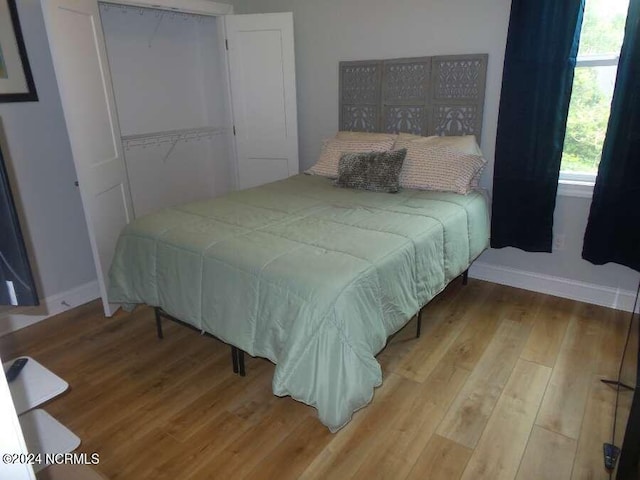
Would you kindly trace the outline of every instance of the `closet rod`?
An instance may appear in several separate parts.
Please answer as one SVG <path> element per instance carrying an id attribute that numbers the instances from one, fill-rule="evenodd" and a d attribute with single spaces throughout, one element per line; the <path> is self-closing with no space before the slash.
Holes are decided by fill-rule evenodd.
<path id="1" fill-rule="evenodd" d="M 197 127 L 199 128 L 184 129 L 128 135 L 120 137 L 124 148 L 153 146 L 163 143 L 176 143 L 180 141 L 197 140 L 204 138 L 212 138 L 213 136 L 222 135 L 230 133 L 230 129 L 226 127 Z"/>
<path id="2" fill-rule="evenodd" d="M 106 14 L 112 11 L 119 12 L 123 14 L 127 14 L 131 12 L 134 15 L 142 16 L 151 15 L 157 18 L 164 18 L 165 16 L 171 20 L 176 19 L 195 21 L 199 23 L 208 23 L 215 24 L 216 20 L 216 17 L 212 15 L 204 15 L 176 9 L 159 9 L 139 6 L 114 4 L 108 3 L 107 4 L 101 3 L 99 5 L 101 14 Z"/>
<path id="3" fill-rule="evenodd" d="M 207 0 L 99 0 L 99 3 L 107 5 L 129 6 L 156 9 L 167 10 L 179 13 L 185 13 L 214 16 L 232 14 L 233 12 L 233 6 L 228 4 L 214 2 Z"/>

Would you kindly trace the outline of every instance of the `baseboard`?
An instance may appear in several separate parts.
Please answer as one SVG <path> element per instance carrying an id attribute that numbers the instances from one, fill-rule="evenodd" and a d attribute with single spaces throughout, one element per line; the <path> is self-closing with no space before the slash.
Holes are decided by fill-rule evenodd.
<path id="1" fill-rule="evenodd" d="M 470 268 L 469 273 L 470 277 L 510 286 L 598 305 L 631 312 L 635 298 L 635 292 L 582 282 L 570 279 L 520 270 L 502 266 L 497 266 L 482 262 L 475 262 Z"/>
<path id="2" fill-rule="evenodd" d="M 0 336 L 2 336 L 42 321 L 50 317 L 66 311 L 100 297 L 99 289 L 97 280 L 93 281 L 58 294 L 40 300 L 40 305 L 35 307 L 20 307 L 11 309 L 5 312 L 0 313 Z"/>

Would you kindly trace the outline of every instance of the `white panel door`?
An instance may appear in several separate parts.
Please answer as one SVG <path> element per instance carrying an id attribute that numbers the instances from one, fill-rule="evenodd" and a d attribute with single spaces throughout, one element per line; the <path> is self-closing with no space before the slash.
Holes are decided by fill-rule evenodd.
<path id="1" fill-rule="evenodd" d="M 118 236 L 122 229 L 133 217 L 130 195 L 111 80 L 97 2 L 93 0 L 41 0 L 46 27 L 73 155 L 97 273 L 105 314 L 111 316 L 117 306 L 108 304 L 106 292 L 107 276 Z"/>
<path id="2" fill-rule="evenodd" d="M 231 15 L 225 16 L 233 113 L 236 132 L 237 182 L 240 189 L 246 188 L 285 178 L 299 172 L 298 152 L 296 95 L 292 12 L 269 14 Z"/>

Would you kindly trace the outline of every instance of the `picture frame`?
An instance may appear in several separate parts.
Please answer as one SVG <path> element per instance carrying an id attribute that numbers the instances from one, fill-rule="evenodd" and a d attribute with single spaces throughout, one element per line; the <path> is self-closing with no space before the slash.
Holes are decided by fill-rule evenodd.
<path id="1" fill-rule="evenodd" d="M 37 93 L 25 47 L 18 15 L 16 0 L 0 0 L 0 102 L 17 102 L 38 101 Z"/>

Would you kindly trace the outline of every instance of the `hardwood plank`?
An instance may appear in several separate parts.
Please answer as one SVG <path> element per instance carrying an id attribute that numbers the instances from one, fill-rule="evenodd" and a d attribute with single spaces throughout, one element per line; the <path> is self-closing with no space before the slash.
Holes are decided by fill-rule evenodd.
<path id="1" fill-rule="evenodd" d="M 531 291 L 521 289 L 512 287 L 507 287 L 499 290 L 501 294 L 497 302 L 500 307 L 498 311 L 500 319 L 508 320 L 525 325 L 533 326 L 535 318 L 538 314 L 544 296 Z"/>
<path id="2" fill-rule="evenodd" d="M 161 458 L 168 451 L 172 451 L 180 446 L 179 442 L 158 429 L 154 429 L 140 439 L 146 447 L 144 450 L 134 451 L 128 450 L 125 455 L 122 455 L 117 469 L 104 470 L 105 474 L 112 480 L 143 478 L 149 478 L 147 474 L 150 465 L 152 465 L 156 459 Z M 101 462 L 100 467 L 103 467 Z"/>
<path id="3" fill-rule="evenodd" d="M 191 358 L 177 354 L 172 356 L 173 348 L 182 346 L 178 351 L 184 350 L 184 344 L 176 340 L 171 349 L 161 349 L 162 354 L 167 358 L 166 366 L 161 363 L 148 366 L 148 375 L 142 378 L 138 374 L 128 375 L 124 371 L 119 378 L 107 378 L 100 388 L 95 388 L 92 381 L 88 381 L 85 388 L 72 390 L 65 408 L 67 414 L 60 412 L 63 421 L 77 429 L 79 435 L 90 434 L 94 437 L 105 436 L 112 439 L 121 438 L 126 441 L 152 427 L 153 421 L 137 426 L 133 420 L 142 421 L 146 419 L 158 421 L 164 418 L 156 412 L 158 407 L 167 405 L 184 407 L 184 403 L 167 403 L 171 398 L 187 403 L 202 394 L 203 390 L 219 388 L 225 382 L 238 382 L 229 370 L 228 357 L 214 356 L 203 362 L 198 358 Z M 193 380 L 205 375 L 212 370 L 219 371 L 223 373 L 202 385 Z M 99 421 L 107 415 L 111 420 L 108 424 Z M 171 412 L 167 409 L 162 411 L 168 415 Z M 155 356 L 157 350 L 153 350 L 151 357 Z"/>
<path id="4" fill-rule="evenodd" d="M 0 351 L 5 361 L 17 356 L 26 354 L 23 352 L 35 352 L 36 355 L 40 356 L 52 351 L 59 351 L 60 345 L 64 343 L 78 343 L 77 340 L 88 332 L 101 329 L 102 325 L 96 322 L 91 323 L 88 319 L 93 317 L 100 300 L 94 301 L 74 308 L 57 317 L 48 320 L 0 337 Z M 65 331 L 65 335 L 60 335 L 61 329 Z"/>
<path id="5" fill-rule="evenodd" d="M 600 336 L 601 341 L 597 353 L 597 363 L 594 372 L 602 378 L 616 379 L 622 358 L 627 331 L 631 320 L 631 313 L 594 306 L 593 311 L 594 318 L 598 319 L 601 331 Z M 627 357 L 634 357 L 633 353 L 638 351 L 637 345 L 632 344 L 638 340 L 638 334 L 630 336 L 631 343 L 628 347 L 628 352 Z M 631 385 L 635 384 L 635 378 L 633 375 L 635 369 L 633 367 L 628 369 L 632 373 L 627 380 Z M 637 330 L 638 324 L 638 319 L 636 314 L 634 325 Z"/>
<path id="6" fill-rule="evenodd" d="M 355 476 L 359 478 L 403 478 L 408 475 L 412 467 L 431 438 L 433 433 L 445 414 L 451 402 L 469 376 L 469 371 L 460 368 L 445 362 L 440 362 L 429 377 L 420 387 L 413 402 L 386 432 L 384 442 L 379 441 L 370 448 L 368 455 Z"/>
<path id="7" fill-rule="evenodd" d="M 565 480 L 570 478 L 577 445 L 575 440 L 534 425 L 517 475 L 516 480 Z"/>
<path id="8" fill-rule="evenodd" d="M 396 369 L 396 373 L 414 381 L 423 382 L 431 373 L 438 363 L 445 355 L 460 333 L 471 320 L 487 297 L 491 287 L 481 282 L 474 282 L 466 286 L 464 294 L 459 296 L 456 302 L 450 306 L 445 315 L 433 318 L 429 316 L 429 312 L 425 310 L 423 322 L 425 326 L 425 330 L 418 342 L 419 346 L 413 348 Z"/>
<path id="9" fill-rule="evenodd" d="M 382 368 L 383 373 L 383 377 L 392 372 L 397 373 L 404 360 L 411 351 L 415 348 L 421 348 L 420 340 L 416 337 L 417 319 L 417 314 L 400 330 L 390 337 L 386 346 L 376 357 Z M 466 287 L 459 282 L 452 282 L 439 294 L 426 305 L 424 309 L 421 335 L 425 336 L 430 329 L 435 325 L 439 323 L 435 319 L 445 317 L 447 311 L 465 291 Z"/>
<path id="10" fill-rule="evenodd" d="M 472 453 L 472 450 L 448 439 L 434 434 L 410 472 L 406 480 L 456 480 L 460 478 Z"/>
<path id="11" fill-rule="evenodd" d="M 331 435 L 317 420 L 316 410 L 292 399 L 275 397 L 270 391 L 274 366 L 266 360 L 247 357 L 248 375 L 243 379 L 231 373 L 229 346 L 167 321 L 163 341 L 156 340 L 153 311 L 146 306 L 105 319 L 99 302 L 93 302 L 0 339 L 0 352 L 5 360 L 17 355 L 30 355 L 71 383 L 71 389 L 45 405 L 48 411 L 82 437 L 81 452 L 100 453 L 99 471 L 113 479 L 153 478 L 157 480 L 256 477 L 286 475 L 303 478 L 460 478 L 460 469 L 473 467 L 479 478 L 515 477 L 514 464 L 519 478 L 568 478 L 566 464 L 572 465 L 574 478 L 601 478 L 603 436 L 610 437 L 610 393 L 597 383 L 599 376 L 615 376 L 623 343 L 629 314 L 474 280 L 465 288 L 456 281 L 430 303 L 423 321 L 423 337 L 415 339 L 415 320 L 389 340 L 389 346 L 378 355 L 384 371 L 384 384 L 376 390 L 372 403 L 355 414 L 353 420 L 339 432 Z M 554 367 L 534 425 L 530 420 L 536 380 L 515 381 L 523 363 L 539 368 Z M 618 431 L 622 433 L 631 398 L 621 395 Z M 455 435 L 475 441 L 475 451 L 457 441 Z M 416 375 L 410 379 L 400 374 L 406 367 Z M 553 431 L 541 427 L 545 420 L 558 427 Z M 564 429 L 575 432 L 574 439 L 560 435 Z M 435 433 L 452 430 L 451 438 Z"/>
<path id="12" fill-rule="evenodd" d="M 338 432 L 325 448 L 308 466 L 299 478 L 307 479 L 350 478 L 355 474 L 367 457 L 370 450 L 382 439 L 386 438 L 387 433 L 406 409 L 416 401 L 416 392 L 420 391 L 420 385 L 396 374 L 392 374 L 385 379 L 382 386 L 376 391 L 373 401 L 369 406 L 355 414 L 351 422 Z"/>
<path id="13" fill-rule="evenodd" d="M 108 480 L 107 478 L 97 471 L 86 465 L 59 464 L 55 465 L 52 465 L 37 473 L 37 480 Z"/>
<path id="14" fill-rule="evenodd" d="M 279 398 L 275 397 L 267 403 L 270 405 L 269 411 L 257 422 L 237 435 L 221 449 L 201 459 L 202 465 L 190 475 L 194 480 L 214 473 L 220 478 L 242 478 L 266 457 L 270 457 L 273 450 L 301 423 L 307 419 L 315 420 L 316 427 L 321 426 L 316 416 L 310 414 L 310 408 L 290 398 Z M 170 479 L 171 475 L 167 475 L 165 478 Z"/>
<path id="15" fill-rule="evenodd" d="M 551 369 L 531 362 L 518 360 L 506 386 L 468 463 L 461 478 L 472 480 L 480 478 L 487 478 L 492 480 L 511 479 L 515 477 L 533 425 L 541 401 L 551 373 Z"/>
<path id="16" fill-rule="evenodd" d="M 612 388 L 602 383 L 597 376 L 592 376 L 589 393 L 584 415 L 584 421 L 580 432 L 571 479 L 576 480 L 608 479 L 608 472 L 604 469 L 603 452 L 603 443 L 611 443 L 616 391 Z"/>
<path id="17" fill-rule="evenodd" d="M 437 431 L 439 435 L 454 441 L 469 448 L 475 448 L 478 441 L 500 395 L 510 376 L 530 332 L 530 327 L 504 319 L 497 330 L 493 339 L 478 362 L 465 385 L 457 396 Z"/>
<path id="18" fill-rule="evenodd" d="M 596 367 L 597 359 L 597 351 L 601 344 L 600 336 L 602 332 L 599 319 L 594 317 L 592 306 L 581 304 L 577 308 L 572 317 L 553 371 L 549 385 L 536 421 L 539 426 L 574 439 L 578 439 L 593 373 Z"/>
<path id="19" fill-rule="evenodd" d="M 498 327 L 501 321 L 501 315 L 496 314 L 495 303 L 496 299 L 500 297 L 500 289 L 493 288 L 488 294 L 487 300 L 476 308 L 472 314 L 471 320 L 457 337 L 445 355 L 444 360 L 470 371 L 474 369 L 478 361 L 493 338 Z"/>
<path id="20" fill-rule="evenodd" d="M 263 405 L 273 398 L 271 391 L 267 388 L 269 376 L 261 374 L 270 368 L 267 364 L 255 364 L 252 368 L 252 375 L 244 378 L 228 373 L 227 381 L 220 383 L 214 383 L 212 388 L 191 402 L 186 401 L 182 403 L 182 408 L 167 419 L 166 432 L 183 442 L 188 442 L 190 437 L 206 426 L 206 420 L 218 414 L 229 412 L 248 421 L 255 421 L 256 416 L 252 416 L 253 412 L 240 410 L 237 405 L 239 399 L 250 404 L 255 404 L 256 399 L 261 400 L 259 405 Z"/>
<path id="21" fill-rule="evenodd" d="M 185 443 L 178 441 L 170 435 L 167 435 L 175 441 L 173 448 L 164 450 L 145 465 L 140 466 L 140 476 L 135 478 L 147 478 L 157 480 L 168 480 L 194 478 L 193 474 L 199 470 L 207 459 L 217 454 L 246 431 L 248 427 L 247 422 L 233 415 L 222 414 L 215 416 L 212 421 L 208 419 L 206 427 L 202 428 Z M 113 449 L 104 453 L 109 462 L 109 466 L 114 474 L 120 470 L 122 464 L 127 461 L 126 453 L 121 450 L 117 451 Z M 132 443 L 136 444 L 140 441 L 134 440 Z M 101 457 L 101 468 L 103 462 Z"/>
<path id="22" fill-rule="evenodd" d="M 308 416 L 289 435 L 266 457 L 244 478 L 251 479 L 297 479 L 308 464 L 331 439 L 332 434 L 314 418 Z"/>
<path id="23" fill-rule="evenodd" d="M 550 296 L 545 296 L 542 302 L 541 307 L 535 318 L 531 334 L 527 343 L 521 356 L 522 359 L 538 363 L 550 367 L 554 366 L 572 314 L 572 312 L 575 307 L 575 302 L 562 298 Z"/>

